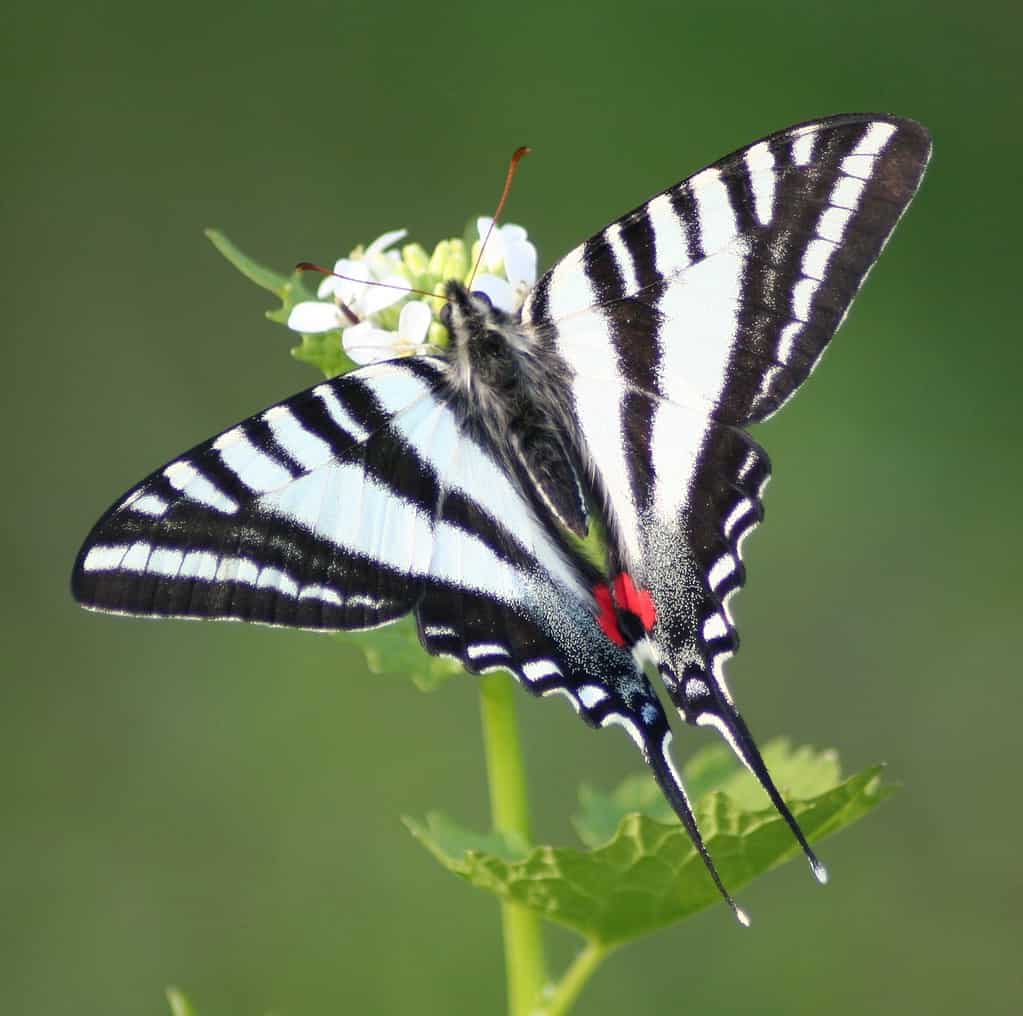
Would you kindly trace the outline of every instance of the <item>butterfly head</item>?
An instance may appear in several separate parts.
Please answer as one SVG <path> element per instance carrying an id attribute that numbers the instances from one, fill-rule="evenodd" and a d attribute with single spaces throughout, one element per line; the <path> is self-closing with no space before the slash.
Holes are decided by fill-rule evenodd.
<path id="1" fill-rule="evenodd" d="M 515 387 L 522 370 L 514 351 L 517 334 L 513 318 L 493 305 L 485 294 L 470 291 L 459 282 L 452 280 L 445 285 L 445 294 L 448 300 L 441 312 L 441 321 L 448 329 L 451 339 L 451 357 L 466 385 L 481 386 L 500 391 Z"/>
<path id="2" fill-rule="evenodd" d="M 486 293 L 479 291 L 471 291 L 459 281 L 452 279 L 445 283 L 444 292 L 447 302 L 441 310 L 441 320 L 455 338 L 457 334 L 484 330 L 488 327 L 506 327 L 514 322 L 512 316 L 495 307 Z"/>

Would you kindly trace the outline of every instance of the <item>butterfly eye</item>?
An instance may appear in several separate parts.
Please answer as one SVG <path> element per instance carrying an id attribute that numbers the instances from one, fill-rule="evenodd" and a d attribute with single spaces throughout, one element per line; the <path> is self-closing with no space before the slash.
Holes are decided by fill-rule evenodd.
<path id="1" fill-rule="evenodd" d="M 493 310 L 493 302 L 488 294 L 479 290 L 474 290 L 471 294 L 474 299 L 486 305 L 487 309 Z"/>
<path id="2" fill-rule="evenodd" d="M 441 307 L 439 314 L 439 319 L 441 324 L 450 331 L 452 326 L 451 327 L 452 311 L 451 304 L 447 303 Z"/>

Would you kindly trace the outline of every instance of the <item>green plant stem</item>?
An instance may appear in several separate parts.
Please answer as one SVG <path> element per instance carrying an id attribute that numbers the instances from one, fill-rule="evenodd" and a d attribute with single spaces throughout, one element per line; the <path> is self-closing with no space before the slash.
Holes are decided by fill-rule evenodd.
<path id="1" fill-rule="evenodd" d="M 531 840 L 525 772 L 516 718 L 515 688 L 511 677 L 502 672 L 483 676 L 481 686 L 481 709 L 493 826 L 496 830 L 528 844 Z M 527 1016 L 534 1011 L 546 979 L 542 928 L 539 916 L 514 903 L 503 902 L 502 911 L 509 1016 Z"/>
<path id="2" fill-rule="evenodd" d="M 611 950 L 595 942 L 590 942 L 578 954 L 554 990 L 547 1003 L 534 1011 L 533 1016 L 564 1016 L 571 1008 L 585 985 Z"/>

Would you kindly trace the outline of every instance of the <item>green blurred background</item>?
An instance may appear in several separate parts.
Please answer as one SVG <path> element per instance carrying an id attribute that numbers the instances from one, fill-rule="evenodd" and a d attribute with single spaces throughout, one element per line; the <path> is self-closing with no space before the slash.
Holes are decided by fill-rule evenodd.
<path id="1" fill-rule="evenodd" d="M 237 626 L 137 622 L 82 613 L 69 599 L 66 580 L 78 544 L 105 505 L 157 463 L 316 378 L 288 357 L 289 334 L 260 317 L 268 302 L 209 247 L 200 229 L 216 224 L 252 255 L 280 268 L 302 258 L 328 261 L 385 229 L 403 225 L 428 244 L 492 208 L 512 148 L 531 144 L 507 216 L 529 227 L 546 263 L 637 201 L 731 149 L 790 122 L 843 110 L 884 110 L 917 117 L 933 130 L 937 151 L 923 189 L 823 366 L 794 405 L 758 432 L 776 465 L 766 524 L 748 546 L 749 587 L 738 603 L 745 650 L 732 665 L 732 683 L 757 734 L 838 747 L 850 770 L 884 759 L 905 790 L 869 820 L 823 847 L 834 879 L 823 891 L 795 864 L 744 892 L 755 928 L 741 933 L 722 907 L 617 954 L 586 989 L 580 1013 L 1017 1013 L 1022 1008 L 1018 654 L 1019 465 L 1020 6 L 991 4 L 599 3 L 549 8 L 474 3 L 349 5 L 58 3 L 9 11 L 3 43 L 5 273 L 14 322 L 6 340 L 3 655 L 0 999 L 5 1012 L 67 1016 L 163 1014 L 162 986 L 179 982 L 207 1015 L 264 1013 L 493 1013 L 504 1003 L 499 926 L 493 902 L 440 870 L 398 822 L 437 807 L 478 828 L 488 821 L 475 689 L 466 679 L 425 697 L 397 678 L 368 678 L 356 650 L 325 637 Z M 638 766 L 627 738 L 587 731 L 564 706 L 520 698 L 539 835 L 565 843 L 580 780 L 608 786 Z"/>

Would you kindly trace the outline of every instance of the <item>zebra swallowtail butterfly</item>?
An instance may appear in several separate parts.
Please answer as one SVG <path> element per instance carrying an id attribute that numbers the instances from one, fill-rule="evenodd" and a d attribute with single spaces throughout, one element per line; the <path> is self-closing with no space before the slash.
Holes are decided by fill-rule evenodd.
<path id="1" fill-rule="evenodd" d="M 310 388 L 206 441 L 149 476 L 102 516 L 80 551 L 72 577 L 73 595 L 88 608 L 136 615 L 234 619 L 328 631 L 374 628 L 413 612 L 426 652 L 454 656 L 474 673 L 504 667 L 535 695 L 563 694 L 591 727 L 622 726 L 634 740 L 720 889 L 740 918 L 704 846 L 669 748 L 672 737 L 664 710 L 642 663 L 655 665 L 674 706 L 688 723 L 716 728 L 761 784 L 800 842 L 821 882 L 826 876 L 774 784 L 724 681 L 723 664 L 739 644 L 727 601 L 744 582 L 741 543 L 760 520 L 770 461 L 746 430 L 781 408 L 812 371 L 920 182 L 931 149 L 927 132 L 913 121 L 880 115 L 842 115 L 791 127 L 748 146 L 657 195 L 574 249 L 539 280 L 514 318 L 454 280 L 446 284 L 449 347 L 444 353 L 379 362 Z M 597 520 L 607 535 L 607 567 L 593 565 L 571 538 L 584 533 Z"/>

